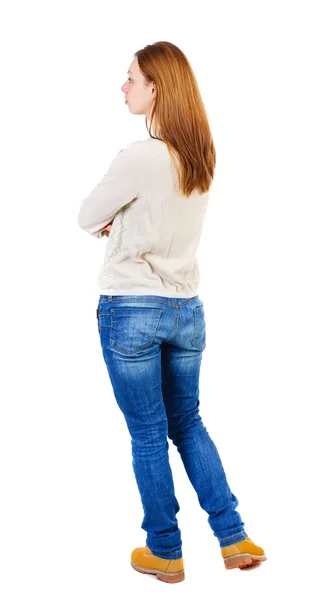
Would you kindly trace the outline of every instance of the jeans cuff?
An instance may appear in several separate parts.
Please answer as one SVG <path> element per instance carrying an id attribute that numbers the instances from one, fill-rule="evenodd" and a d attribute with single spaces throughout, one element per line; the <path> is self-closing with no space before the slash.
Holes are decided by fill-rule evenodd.
<path id="1" fill-rule="evenodd" d="M 153 555 L 157 556 L 157 557 L 169 560 L 175 560 L 181 558 L 182 558 L 182 550 L 180 551 L 169 553 L 156 552 L 150 548 L 151 551 Z"/>
<path id="2" fill-rule="evenodd" d="M 245 531 L 242 532 L 226 538 L 219 539 L 220 547 L 224 547 L 229 546 L 238 542 L 242 541 L 248 537 L 248 536 Z"/>

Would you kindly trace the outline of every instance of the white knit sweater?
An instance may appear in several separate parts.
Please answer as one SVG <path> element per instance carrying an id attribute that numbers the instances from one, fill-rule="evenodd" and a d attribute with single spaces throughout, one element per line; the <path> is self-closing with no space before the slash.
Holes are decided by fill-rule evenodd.
<path id="1" fill-rule="evenodd" d="M 195 191 L 187 198 L 177 190 L 178 182 L 176 170 L 165 143 L 160 140 L 150 138 L 130 143 L 116 155 L 101 181 L 81 203 L 78 219 L 79 226 L 93 236 L 101 238 L 103 228 L 113 220 L 111 230 L 107 240 L 104 259 L 97 280 L 100 295 L 156 295 L 172 297 L 192 297 L 198 294 L 200 276 L 196 254 L 208 205 L 209 193 L 201 194 Z"/>

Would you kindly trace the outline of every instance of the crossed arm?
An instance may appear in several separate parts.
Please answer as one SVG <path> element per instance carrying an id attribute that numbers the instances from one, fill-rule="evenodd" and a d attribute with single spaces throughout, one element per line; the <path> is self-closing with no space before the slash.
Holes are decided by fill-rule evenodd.
<path id="1" fill-rule="evenodd" d="M 95 237 L 109 236 L 113 220 L 119 210 L 137 197 L 141 191 L 144 184 L 146 169 L 146 154 L 142 143 L 138 141 L 130 144 L 118 153 L 111 163 L 107 171 L 102 179 L 88 196 L 82 201 L 78 218 L 78 223 L 80 227 Z"/>

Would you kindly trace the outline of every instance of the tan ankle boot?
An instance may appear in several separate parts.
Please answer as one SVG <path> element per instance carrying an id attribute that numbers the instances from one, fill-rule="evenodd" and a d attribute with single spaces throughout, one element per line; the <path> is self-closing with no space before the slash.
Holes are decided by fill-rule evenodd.
<path id="1" fill-rule="evenodd" d="M 225 568 L 230 569 L 237 567 L 241 569 L 266 560 L 266 557 L 263 549 L 253 543 L 251 539 L 248 537 L 241 541 L 226 547 L 221 547 L 221 553 L 224 560 Z"/>
<path id="2" fill-rule="evenodd" d="M 131 557 L 131 566 L 140 573 L 155 575 L 158 580 L 169 583 L 174 583 L 182 581 L 185 579 L 183 558 L 175 559 L 165 559 L 153 555 L 150 549 L 147 547 L 139 547 L 133 550 Z"/>

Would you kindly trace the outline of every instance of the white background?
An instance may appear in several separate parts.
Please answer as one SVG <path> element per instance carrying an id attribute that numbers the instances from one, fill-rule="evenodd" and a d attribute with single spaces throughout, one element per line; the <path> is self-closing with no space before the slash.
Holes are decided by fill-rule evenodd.
<path id="1" fill-rule="evenodd" d="M 266 599 L 323 595 L 332 579 L 335 534 L 334 439 L 336 299 L 335 278 L 335 135 L 335 4 L 325 1 L 144 2 L 6 2 L 1 9 L 1 340 L 0 595 L 2 599 L 108 600 L 118 594 L 140 598 L 205 596 Z M 200 386 L 200 407 L 202 418 L 221 455 L 231 489 L 239 499 L 239 507 L 248 535 L 265 550 L 268 560 L 253 571 L 225 570 L 219 547 L 174 446 L 170 445 L 170 458 L 180 510 L 178 518 L 182 534 L 186 580 L 172 587 L 133 570 L 129 563 L 132 549 L 145 543 L 145 533 L 140 527 L 143 515 L 131 463 L 131 443 L 124 419 L 115 401 L 101 351 L 95 313 L 98 300 L 97 277 L 108 238 L 97 239 L 78 228 L 77 217 L 81 200 L 94 188 L 119 150 L 130 142 L 148 137 L 144 117 L 130 114 L 121 88 L 136 50 L 161 39 L 177 44 L 187 56 L 198 80 L 217 150 L 217 169 L 198 255 L 201 277 L 199 296 L 204 301 L 208 344 L 203 356 Z"/>

